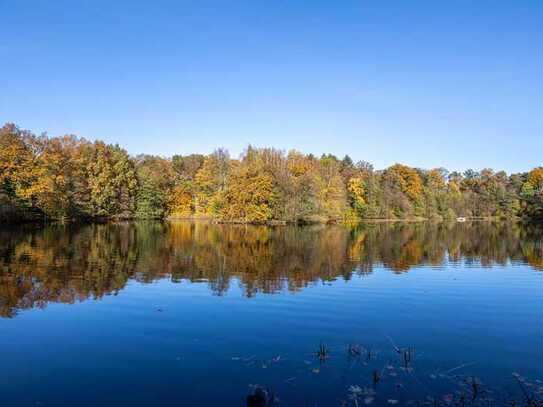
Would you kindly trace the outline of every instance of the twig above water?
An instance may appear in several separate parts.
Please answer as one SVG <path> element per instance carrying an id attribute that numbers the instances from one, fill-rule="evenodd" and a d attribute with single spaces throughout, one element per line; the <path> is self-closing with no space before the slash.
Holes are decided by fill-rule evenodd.
<path id="1" fill-rule="evenodd" d="M 386 335 L 385 336 L 387 337 L 391 344 L 394 349 L 397 353 L 401 353 L 401 349 L 397 346 L 396 345 L 390 336 Z"/>
<path id="2" fill-rule="evenodd" d="M 442 373 L 445 374 L 451 373 L 453 372 L 460 369 L 467 367 L 472 366 L 476 364 L 476 362 L 473 362 L 469 363 L 465 363 L 463 364 L 448 370 Z"/>

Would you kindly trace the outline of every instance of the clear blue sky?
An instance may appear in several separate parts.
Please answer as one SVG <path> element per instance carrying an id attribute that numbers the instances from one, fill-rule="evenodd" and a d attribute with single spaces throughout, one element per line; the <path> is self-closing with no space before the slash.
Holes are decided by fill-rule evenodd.
<path id="1" fill-rule="evenodd" d="M 379 169 L 396 162 L 428 168 L 442 166 L 452 169 L 491 167 L 519 172 L 543 164 L 543 0 L 318 1 L 258 1 L 118 1 L 0 0 L 0 122 L 12 121 L 29 130 L 57 135 L 68 133 L 119 143 L 133 155 L 141 152 L 165 155 L 195 152 L 207 153 L 223 145 L 236 157 L 248 143 L 319 154 L 329 152 L 371 162 Z"/>

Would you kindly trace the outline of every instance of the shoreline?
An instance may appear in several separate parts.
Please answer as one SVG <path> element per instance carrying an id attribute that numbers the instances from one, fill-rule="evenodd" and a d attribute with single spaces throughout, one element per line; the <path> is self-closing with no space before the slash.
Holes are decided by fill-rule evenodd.
<path id="1" fill-rule="evenodd" d="M 365 218 L 353 220 L 307 221 L 299 221 L 273 220 L 262 222 L 253 222 L 238 220 L 226 220 L 216 219 L 212 217 L 198 216 L 169 216 L 162 218 L 114 217 L 63 219 L 35 219 L 1 220 L 0 225 L 11 226 L 23 225 L 74 224 L 99 224 L 133 222 L 159 221 L 172 222 L 205 222 L 218 225 L 236 225 L 275 226 L 296 226 L 319 225 L 346 225 L 344 226 L 364 224 L 405 223 L 405 224 L 426 223 L 435 223 L 433 224 L 445 223 L 449 224 L 454 223 L 489 222 L 506 222 L 536 224 L 540 224 L 543 222 L 537 220 L 518 218 L 478 217 L 467 217 L 462 221 L 454 219 L 404 218 Z"/>

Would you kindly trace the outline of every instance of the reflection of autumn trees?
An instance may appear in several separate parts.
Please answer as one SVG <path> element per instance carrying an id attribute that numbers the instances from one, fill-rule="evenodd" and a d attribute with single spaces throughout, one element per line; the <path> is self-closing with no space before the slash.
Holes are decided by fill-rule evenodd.
<path id="1" fill-rule="evenodd" d="M 123 288 L 133 269 L 135 260 L 133 246 L 126 230 L 110 231 L 98 225 L 78 229 L 50 227 L 42 230 L 14 231 L 5 230 L 0 233 L 1 238 L 4 243 L 1 249 L 0 266 L 0 312 L 4 315 L 10 315 L 12 308 L 44 307 L 48 302 L 59 302 L 70 303 L 90 298 L 98 298 L 107 293 L 114 293 Z"/>
<path id="2" fill-rule="evenodd" d="M 248 296 L 258 292 L 275 292 L 285 288 L 295 291 L 318 279 L 331 280 L 340 275 L 349 275 L 355 267 L 349 263 L 346 254 L 350 237 L 344 228 L 338 227 L 317 226 L 313 227 L 289 227 L 269 228 L 260 226 L 225 225 L 173 223 L 168 226 L 171 248 L 179 253 L 179 267 L 172 271 L 173 278 L 187 278 L 194 281 L 205 279 L 209 281 L 214 291 L 220 294 L 228 288 L 231 277 L 237 277 Z"/>
<path id="3" fill-rule="evenodd" d="M 62 226 L 0 230 L 0 312 L 2 316 L 13 316 L 18 309 L 46 306 L 50 302 L 72 303 L 119 292 L 130 279 L 147 283 L 166 276 L 176 283 L 183 280 L 206 282 L 213 293 L 220 295 L 226 292 L 232 283 L 239 284 L 248 297 L 260 292 L 273 293 L 284 290 L 299 291 L 312 282 L 333 280 L 339 277 L 349 280 L 354 274 L 371 273 L 375 265 L 382 266 L 396 273 L 405 272 L 417 265 L 441 266 L 447 261 L 480 264 L 484 266 L 505 265 L 510 261 L 527 263 L 537 270 L 543 270 L 543 231 L 536 227 L 522 227 L 512 224 L 475 223 L 471 224 L 372 224 L 349 229 L 338 226 L 278 227 L 236 225 L 218 225 L 202 222 L 181 222 L 177 223 L 144 222 L 102 225 Z"/>
<path id="4" fill-rule="evenodd" d="M 356 232 L 364 236 L 364 244 L 361 249 L 360 262 L 368 269 L 378 263 L 395 272 L 408 271 L 412 266 L 422 265 L 441 266 L 445 261 L 456 262 L 463 260 L 467 263 L 476 263 L 484 266 L 505 265 L 510 261 L 518 261 L 527 263 L 536 269 L 541 269 L 541 261 L 543 257 L 542 240 L 542 229 L 535 226 L 527 227 L 507 223 L 501 224 L 478 222 L 469 224 L 431 224 L 425 223 L 366 226 Z"/>

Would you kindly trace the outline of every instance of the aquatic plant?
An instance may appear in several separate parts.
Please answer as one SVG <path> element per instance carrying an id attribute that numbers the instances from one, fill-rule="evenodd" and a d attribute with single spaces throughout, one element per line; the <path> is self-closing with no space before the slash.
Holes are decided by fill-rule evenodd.
<path id="1" fill-rule="evenodd" d="M 321 342 L 317 351 L 316 354 L 318 358 L 321 362 L 327 360 L 325 359 L 329 358 L 329 350 L 327 346 L 323 343 Z"/>
<path id="2" fill-rule="evenodd" d="M 374 370 L 372 374 L 373 386 L 377 385 L 381 379 L 381 374 L 378 370 Z"/>
<path id="3" fill-rule="evenodd" d="M 403 360 L 404 368 L 409 368 L 409 366 L 414 356 L 414 348 L 406 348 L 401 351 Z"/>
<path id="4" fill-rule="evenodd" d="M 246 403 L 247 407 L 270 407 L 274 406 L 278 404 L 279 400 L 275 393 L 269 389 L 256 385 L 254 390 L 252 394 L 248 395 L 246 399 Z"/>
<path id="5" fill-rule="evenodd" d="M 347 351 L 348 355 L 352 357 L 356 357 L 360 356 L 362 352 L 360 346 L 355 344 L 349 344 L 348 347 Z"/>
<path id="6" fill-rule="evenodd" d="M 526 406 L 531 407 L 539 407 L 543 406 L 543 400 L 538 399 L 536 393 L 527 388 L 534 388 L 535 386 L 517 373 L 513 373 L 513 376 L 518 384 L 523 396 L 523 400 Z M 537 392 L 543 395 L 543 386 L 537 386 Z"/>

